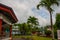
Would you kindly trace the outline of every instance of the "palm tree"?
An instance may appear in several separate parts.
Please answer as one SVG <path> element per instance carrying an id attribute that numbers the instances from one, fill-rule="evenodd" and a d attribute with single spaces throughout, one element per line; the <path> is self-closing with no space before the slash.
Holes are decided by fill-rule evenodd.
<path id="1" fill-rule="evenodd" d="M 52 20 L 52 13 L 54 10 L 50 7 L 55 4 L 55 5 L 59 6 L 58 0 L 41 0 L 41 2 L 39 2 L 38 6 L 37 4 L 37 8 L 38 10 L 40 6 L 44 7 L 49 11 L 50 15 L 50 19 L 52 32 L 52 40 L 54 40 L 54 30 Z"/>
<path id="2" fill-rule="evenodd" d="M 37 18 L 33 17 L 30 16 L 28 19 L 27 23 L 30 24 L 31 24 L 32 27 L 39 25 L 38 20 Z"/>
<path id="3" fill-rule="evenodd" d="M 30 32 L 34 33 L 33 32 L 35 33 L 35 27 L 38 27 L 39 23 L 37 18 L 30 16 L 28 19 L 27 24 L 31 25 L 30 26 L 29 29 L 30 27 Z"/>

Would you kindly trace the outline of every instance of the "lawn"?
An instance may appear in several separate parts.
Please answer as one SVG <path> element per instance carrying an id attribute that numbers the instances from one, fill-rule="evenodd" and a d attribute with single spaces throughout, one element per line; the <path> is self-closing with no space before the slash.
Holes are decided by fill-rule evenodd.
<path id="1" fill-rule="evenodd" d="M 13 38 L 23 38 L 21 37 L 28 38 L 32 38 L 34 40 L 53 40 L 50 38 L 46 37 L 34 36 L 16 36 Z"/>
<path id="2" fill-rule="evenodd" d="M 33 39 L 36 40 L 53 40 L 51 38 L 43 37 L 33 36 Z"/>

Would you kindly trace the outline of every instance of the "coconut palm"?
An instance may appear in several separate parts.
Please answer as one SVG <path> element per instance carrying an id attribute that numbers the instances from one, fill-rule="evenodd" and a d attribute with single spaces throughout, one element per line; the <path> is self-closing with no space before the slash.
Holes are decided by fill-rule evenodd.
<path id="1" fill-rule="evenodd" d="M 55 4 L 55 5 L 59 6 L 58 0 L 41 0 L 37 6 L 37 8 L 38 10 L 40 6 L 44 7 L 49 11 L 50 15 L 50 21 L 51 23 L 52 35 L 53 39 L 51 40 L 54 40 L 54 31 L 53 33 L 54 28 L 52 26 L 53 26 L 52 19 L 52 12 L 54 11 L 51 6 Z"/>

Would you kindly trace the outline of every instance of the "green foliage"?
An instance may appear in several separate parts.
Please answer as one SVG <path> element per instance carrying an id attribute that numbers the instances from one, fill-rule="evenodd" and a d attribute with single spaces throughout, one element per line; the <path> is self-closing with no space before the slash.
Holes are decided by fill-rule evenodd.
<path id="1" fill-rule="evenodd" d="M 59 30 L 60 28 L 60 14 L 57 14 L 56 17 L 56 25 Z"/>
<path id="2" fill-rule="evenodd" d="M 54 27 L 54 36 L 56 40 L 57 38 L 57 28 L 58 30 L 56 23 L 52 26 Z"/>
<path id="3" fill-rule="evenodd" d="M 47 30 L 50 29 L 50 25 L 48 25 L 44 27 L 44 31 L 46 36 L 51 36 L 52 33 L 51 30 Z"/>
<path id="4" fill-rule="evenodd" d="M 21 33 L 21 35 L 31 35 L 32 31 L 38 31 L 39 30 L 38 25 L 39 25 L 38 20 L 37 18 L 33 17 L 30 16 L 27 21 L 27 23 L 23 23 L 19 24 L 21 23 L 15 24 L 14 25 L 14 26 L 18 26 Z"/>
<path id="5" fill-rule="evenodd" d="M 46 36 L 50 36 L 51 35 L 51 31 L 50 30 L 46 30 L 45 32 Z"/>
<path id="6" fill-rule="evenodd" d="M 29 30 L 28 24 L 24 23 L 22 23 L 20 27 L 19 26 L 20 31 L 22 34 L 23 35 L 27 34 L 27 33 Z"/>
<path id="7" fill-rule="evenodd" d="M 58 0 L 41 0 L 37 6 L 37 8 L 38 10 L 40 6 L 42 6 L 46 8 L 49 12 L 52 12 L 54 10 L 50 7 L 55 4 L 56 5 L 58 6 L 59 5 Z"/>
<path id="8" fill-rule="evenodd" d="M 32 27 L 40 25 L 39 24 L 38 19 L 34 17 L 30 16 L 29 17 L 27 23 L 31 25 Z"/>
<path id="9" fill-rule="evenodd" d="M 60 14 L 57 14 L 56 17 L 56 23 L 54 25 L 54 35 L 57 40 L 57 30 L 60 29 Z"/>
<path id="10" fill-rule="evenodd" d="M 53 24 L 52 21 L 52 12 L 54 11 L 52 7 L 50 6 L 55 5 L 59 6 L 59 4 L 58 0 L 41 0 L 37 6 L 37 8 L 38 10 L 40 6 L 44 7 L 48 10 L 50 14 L 51 26 L 51 28 Z M 57 21 L 57 25 L 60 30 L 59 26 L 60 26 L 59 23 L 60 25 L 60 21 Z M 47 31 L 46 31 L 46 33 L 51 33 Z M 51 30 L 53 31 L 53 29 Z M 53 33 L 54 32 L 52 32 L 52 33 Z M 52 34 L 52 36 L 53 36 L 53 35 Z"/>
<path id="11" fill-rule="evenodd" d="M 39 24 L 38 19 L 34 17 L 30 16 L 29 17 L 27 21 L 27 24 L 29 24 L 31 29 L 31 32 L 35 32 L 39 30 L 38 26 Z"/>
<path id="12" fill-rule="evenodd" d="M 52 40 L 52 38 L 45 37 L 35 36 L 16 36 L 12 38 L 23 38 L 21 37 L 25 38 L 29 38 L 35 40 Z"/>
<path id="13" fill-rule="evenodd" d="M 22 24 L 18 23 L 20 24 L 15 24 L 13 25 L 20 27 L 18 28 L 20 31 L 22 36 L 23 35 L 27 35 L 25 34 L 29 35 L 28 34 L 30 35 L 31 33 L 31 29 L 32 31 L 31 25 L 30 25 L 26 23 L 20 23 Z"/>

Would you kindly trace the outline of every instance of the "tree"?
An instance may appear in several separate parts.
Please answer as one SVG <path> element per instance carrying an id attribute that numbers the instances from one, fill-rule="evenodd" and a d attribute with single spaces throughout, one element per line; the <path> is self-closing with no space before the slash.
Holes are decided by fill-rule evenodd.
<path id="1" fill-rule="evenodd" d="M 54 35 L 57 40 L 57 30 L 59 29 L 60 31 L 60 13 L 57 13 L 56 17 L 56 21 L 54 25 Z"/>
<path id="2" fill-rule="evenodd" d="M 50 15 L 50 19 L 52 32 L 52 40 L 54 40 L 54 34 L 53 29 L 54 31 L 52 20 L 52 13 L 54 10 L 50 7 L 55 4 L 56 5 L 58 6 L 59 5 L 58 0 L 41 0 L 41 2 L 39 2 L 38 6 L 37 4 L 37 8 L 38 10 L 40 6 L 44 7 L 49 11 Z"/>
<path id="3" fill-rule="evenodd" d="M 22 35 L 26 35 L 29 30 L 28 25 L 25 23 L 21 23 L 23 24 L 20 24 L 19 28 Z"/>
<path id="4" fill-rule="evenodd" d="M 50 25 L 48 25 L 44 27 L 44 32 L 47 37 L 51 37 L 51 32 L 52 34 L 50 27 Z"/>
<path id="5" fill-rule="evenodd" d="M 40 25 L 39 24 L 38 19 L 34 17 L 31 17 L 31 15 L 28 19 L 27 23 L 31 25 L 32 27 Z"/>
<path id="6" fill-rule="evenodd" d="M 54 36 L 56 40 L 57 38 L 57 32 L 58 28 L 56 24 L 58 23 L 56 23 L 53 25 L 54 29 Z"/>
<path id="7" fill-rule="evenodd" d="M 29 24 L 25 23 L 18 23 L 20 24 L 15 24 L 17 27 L 18 25 L 21 35 L 30 35 L 31 33 L 31 28 Z"/>
<path id="8" fill-rule="evenodd" d="M 30 16 L 28 19 L 27 24 L 29 24 L 31 29 L 31 32 L 36 32 L 36 28 L 38 27 L 39 23 L 37 18 Z"/>
<path id="9" fill-rule="evenodd" d="M 59 30 L 60 28 L 60 14 L 57 14 L 56 17 L 56 25 Z"/>

